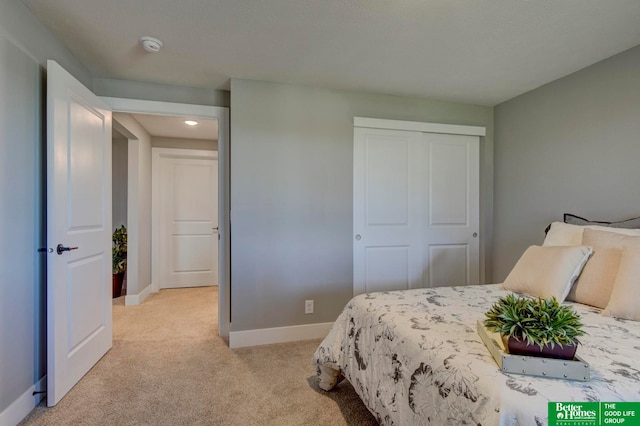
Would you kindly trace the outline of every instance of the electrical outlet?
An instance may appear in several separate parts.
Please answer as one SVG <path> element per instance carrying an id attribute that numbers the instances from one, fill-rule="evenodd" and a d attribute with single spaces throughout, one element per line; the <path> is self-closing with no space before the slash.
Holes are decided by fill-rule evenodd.
<path id="1" fill-rule="evenodd" d="M 313 314 L 314 312 L 314 300 L 305 300 L 305 314 Z"/>

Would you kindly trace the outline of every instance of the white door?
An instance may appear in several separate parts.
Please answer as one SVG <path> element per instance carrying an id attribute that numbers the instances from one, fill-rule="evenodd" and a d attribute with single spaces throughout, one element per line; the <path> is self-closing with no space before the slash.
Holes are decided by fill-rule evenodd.
<path id="1" fill-rule="evenodd" d="M 422 287 L 422 231 L 421 168 L 415 160 L 420 155 L 422 134 L 418 132 L 354 128 L 354 293 L 388 290 L 400 290 Z"/>
<path id="2" fill-rule="evenodd" d="M 376 129 L 355 127 L 354 135 L 354 293 L 479 283 L 479 246 L 478 242 L 479 206 L 479 140 L 477 136 L 426 133 L 418 131 Z"/>
<path id="3" fill-rule="evenodd" d="M 471 284 L 479 284 L 479 140 L 478 136 L 424 133 L 423 180 L 429 186 L 423 190 L 424 214 L 423 258 L 425 263 L 423 278 L 425 287 L 435 287 Z"/>
<path id="4" fill-rule="evenodd" d="M 49 407 L 55 405 L 112 346 L 111 233 L 111 111 L 94 95 L 55 62 L 47 61 L 47 238 L 49 250 L 47 262 L 47 384 L 47 399 Z"/>
<path id="5" fill-rule="evenodd" d="M 216 151 L 199 151 L 162 149 L 155 152 L 153 166 L 158 177 L 156 194 L 159 208 L 158 232 L 159 288 L 174 288 L 218 285 L 218 160 Z"/>

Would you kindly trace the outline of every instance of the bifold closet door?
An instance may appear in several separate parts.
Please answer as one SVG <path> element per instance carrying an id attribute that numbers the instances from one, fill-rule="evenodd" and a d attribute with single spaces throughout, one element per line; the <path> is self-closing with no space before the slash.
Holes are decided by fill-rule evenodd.
<path id="1" fill-rule="evenodd" d="M 355 127 L 354 132 L 354 232 L 353 239 L 354 293 L 467 284 L 479 282 L 479 245 L 478 241 L 479 211 L 478 184 L 479 138 L 475 136 L 424 133 L 415 131 L 385 130 Z"/>

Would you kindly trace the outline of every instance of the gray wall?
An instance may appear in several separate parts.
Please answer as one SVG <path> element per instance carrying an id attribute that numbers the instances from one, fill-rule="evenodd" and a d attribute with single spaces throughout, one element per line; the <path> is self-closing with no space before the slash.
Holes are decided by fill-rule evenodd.
<path id="1" fill-rule="evenodd" d="M 0 34 L 31 58 L 34 62 L 46 67 L 46 61 L 50 59 L 57 62 L 87 87 L 92 87 L 93 77 L 84 65 L 80 63 L 66 47 L 39 21 L 21 1 L 9 0 L 0 0 Z"/>
<path id="2" fill-rule="evenodd" d="M 229 100 L 230 96 L 228 91 L 169 85 L 156 83 L 114 79 L 102 78 L 96 78 L 93 82 L 93 90 L 96 95 L 101 96 L 169 102 L 193 104 L 224 107 L 229 107 Z"/>
<path id="3" fill-rule="evenodd" d="M 488 137 L 482 140 L 482 236 L 490 235 L 492 187 L 493 108 L 402 97 L 367 94 L 243 80 L 231 79 L 231 210 L 232 232 L 232 331 L 334 321 L 353 293 L 352 266 L 352 198 L 353 116 L 487 126 Z M 304 299 L 315 299 L 315 315 L 304 315 Z"/>
<path id="4" fill-rule="evenodd" d="M 496 135 L 495 140 L 495 198 L 493 262 L 494 278 L 498 283 L 504 279 L 526 247 L 543 242 L 543 230 L 551 221 L 561 221 L 565 212 L 576 214 L 593 220 L 619 220 L 640 215 L 640 169 L 638 165 L 640 158 L 640 47 L 636 47 L 499 105 L 495 110 Z"/>
<path id="5" fill-rule="evenodd" d="M 34 251 L 38 244 L 45 244 L 41 219 L 36 211 L 42 204 L 43 191 L 41 178 L 42 174 L 38 167 L 44 152 L 39 132 L 41 126 L 34 126 L 39 120 L 39 101 L 40 71 L 36 63 L 4 38 L 0 37 L 0 127 L 0 234 L 0 365 L 0 413 L 34 383 L 34 375 L 41 378 L 45 372 L 43 354 L 39 347 L 43 342 L 42 317 L 33 304 L 43 305 L 43 283 L 39 278 L 44 271 L 43 255 L 39 255 Z"/>
<path id="6" fill-rule="evenodd" d="M 128 185 L 127 204 L 128 208 L 127 217 L 128 228 L 127 277 L 127 296 L 137 295 L 151 285 L 151 163 L 151 137 L 145 129 L 129 114 L 113 112 L 114 126 L 121 125 L 121 129 L 128 138 Z"/>
<path id="7" fill-rule="evenodd" d="M 158 137 L 153 136 L 151 140 L 152 147 L 167 148 L 192 149 L 197 150 L 209 150 L 218 151 L 218 140 L 190 139 L 180 138 Z"/>
<path id="8" fill-rule="evenodd" d="M 36 20 L 22 2 L 13 0 L 0 0 L 0 310 L 0 423 L 15 421 L 10 416 L 21 410 L 6 410 L 46 374 L 45 255 L 36 253 L 36 248 L 46 246 L 44 206 L 45 197 L 44 174 L 45 143 L 43 119 L 44 101 L 44 66 L 48 58 L 55 59 L 84 83 L 91 82 L 90 74 L 50 32 Z"/>
<path id="9" fill-rule="evenodd" d="M 128 174 L 128 140 L 120 135 L 112 140 L 112 225 L 114 230 L 122 225 L 127 226 L 127 196 Z M 113 134 L 117 133 L 114 129 Z"/>

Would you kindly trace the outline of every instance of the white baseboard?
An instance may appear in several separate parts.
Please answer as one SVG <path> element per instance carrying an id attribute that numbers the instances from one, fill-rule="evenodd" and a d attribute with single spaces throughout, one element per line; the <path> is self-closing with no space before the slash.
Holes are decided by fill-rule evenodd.
<path id="1" fill-rule="evenodd" d="M 42 391 L 46 390 L 47 379 L 45 375 L 39 382 L 32 386 L 10 405 L 5 410 L 0 413 L 0 426 L 15 426 L 29 414 L 33 409 L 44 398 L 44 394 L 33 395 L 33 391 Z"/>
<path id="2" fill-rule="evenodd" d="M 125 306 L 129 306 L 138 305 L 144 302 L 149 296 L 152 292 L 152 285 L 150 284 L 144 289 L 139 293 L 134 295 L 125 295 Z"/>
<path id="3" fill-rule="evenodd" d="M 327 323 L 321 323 L 272 328 L 259 329 L 233 332 L 229 332 L 229 348 L 235 348 L 270 344 L 322 338 L 326 337 L 333 324 L 331 321 Z"/>

